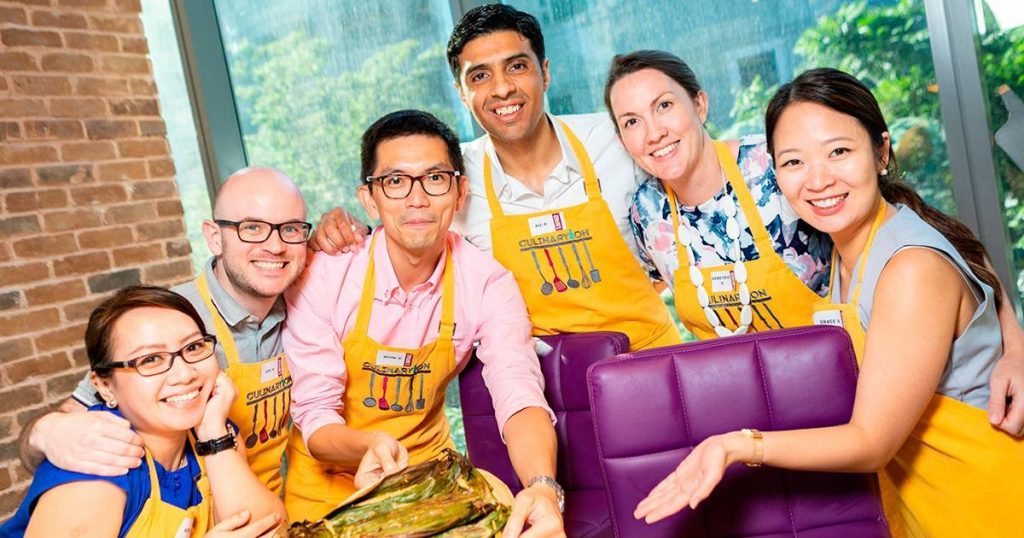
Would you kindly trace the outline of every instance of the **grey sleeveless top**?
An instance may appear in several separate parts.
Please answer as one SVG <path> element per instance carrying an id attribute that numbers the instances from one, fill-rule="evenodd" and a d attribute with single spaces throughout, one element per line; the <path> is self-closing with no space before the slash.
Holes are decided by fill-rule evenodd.
<path id="1" fill-rule="evenodd" d="M 897 214 L 882 224 L 877 233 L 867 260 L 859 259 L 855 268 L 851 290 L 857 285 L 856 278 L 861 263 L 866 263 L 863 282 L 857 307 L 860 324 L 867 331 L 876 288 L 881 271 L 892 257 L 905 248 L 929 248 L 944 254 L 958 269 L 967 282 L 979 303 L 967 328 L 953 343 L 949 357 L 936 392 L 983 409 L 987 408 L 990 393 L 989 378 L 994 365 L 1002 354 L 1001 331 L 991 287 L 985 284 L 974 275 L 965 261 L 952 244 L 934 228 L 921 219 L 913 210 L 901 204 L 897 206 Z M 838 270 L 832 292 L 832 300 L 839 303 L 841 287 L 838 283 Z"/>

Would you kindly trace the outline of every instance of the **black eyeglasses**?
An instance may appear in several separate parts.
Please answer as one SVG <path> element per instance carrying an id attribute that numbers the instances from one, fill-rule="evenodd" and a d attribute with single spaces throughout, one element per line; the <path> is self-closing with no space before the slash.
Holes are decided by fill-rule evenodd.
<path id="1" fill-rule="evenodd" d="M 272 224 L 264 221 L 254 220 L 233 221 L 220 219 L 214 219 L 215 223 L 221 226 L 235 227 L 238 236 L 241 241 L 249 243 L 261 243 L 267 241 L 273 231 L 277 230 L 282 241 L 291 244 L 298 244 L 305 243 L 308 239 L 313 226 L 309 222 L 292 221 L 276 224 Z"/>
<path id="2" fill-rule="evenodd" d="M 216 344 L 216 338 L 211 335 L 207 335 L 200 339 L 189 343 L 175 352 L 167 351 L 151 353 L 124 361 L 110 361 L 97 363 L 93 368 L 134 368 L 140 375 L 148 377 L 162 374 L 170 370 L 176 357 L 180 357 L 187 363 L 192 364 L 197 363 L 210 357 L 214 352 Z"/>
<path id="3" fill-rule="evenodd" d="M 367 176 L 365 179 L 367 183 L 379 182 L 386 197 L 393 199 L 403 199 L 411 193 L 414 183 L 419 182 L 425 193 L 431 196 L 441 196 L 450 192 L 454 179 L 461 175 L 458 171 L 436 170 L 417 176 L 396 173 L 379 176 Z"/>

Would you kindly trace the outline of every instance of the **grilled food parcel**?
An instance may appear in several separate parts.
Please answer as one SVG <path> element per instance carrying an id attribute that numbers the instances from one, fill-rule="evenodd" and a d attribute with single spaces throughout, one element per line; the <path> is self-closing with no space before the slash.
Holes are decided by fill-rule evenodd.
<path id="1" fill-rule="evenodd" d="M 499 535 L 510 513 L 511 495 L 502 483 L 498 489 L 460 453 L 446 449 L 441 457 L 408 468 L 401 472 L 385 478 L 371 489 L 358 492 L 320 521 L 295 523 L 289 529 L 289 538 L 332 538 L 391 537 L 415 538 L 433 536 L 456 538 L 485 538 Z"/>

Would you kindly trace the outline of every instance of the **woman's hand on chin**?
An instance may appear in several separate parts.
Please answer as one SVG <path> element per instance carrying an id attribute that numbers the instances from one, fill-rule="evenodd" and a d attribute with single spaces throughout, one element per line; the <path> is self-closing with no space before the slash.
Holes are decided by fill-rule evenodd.
<path id="1" fill-rule="evenodd" d="M 228 414 L 238 394 L 237 389 L 223 370 L 217 376 L 201 421 L 195 430 L 200 440 L 208 440 L 224 436 L 227 432 L 226 425 Z"/>

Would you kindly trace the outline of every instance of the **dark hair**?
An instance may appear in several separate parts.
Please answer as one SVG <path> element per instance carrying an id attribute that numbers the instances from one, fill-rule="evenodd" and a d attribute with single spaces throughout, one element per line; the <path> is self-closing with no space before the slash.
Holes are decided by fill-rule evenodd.
<path id="1" fill-rule="evenodd" d="M 876 155 L 880 158 L 879 150 L 884 143 L 883 134 L 889 131 L 877 101 L 869 89 L 856 78 L 842 71 L 830 68 L 817 68 L 803 72 L 792 81 L 779 88 L 768 105 L 765 118 L 768 150 L 774 158 L 774 131 L 781 115 L 791 105 L 803 102 L 818 104 L 855 118 L 867 132 L 876 149 Z M 910 185 L 900 180 L 898 167 L 891 145 L 886 165 L 887 175 L 878 175 L 879 188 L 884 199 L 890 203 L 905 204 L 949 240 L 966 261 L 974 274 L 981 280 L 993 288 L 996 307 L 1001 308 L 1002 296 L 1001 286 L 995 274 L 987 265 L 987 254 L 983 245 L 967 226 L 927 204 Z"/>
<path id="2" fill-rule="evenodd" d="M 113 374 L 110 368 L 97 368 L 98 364 L 113 360 L 112 351 L 113 331 L 117 321 L 125 314 L 134 309 L 148 307 L 164 308 L 180 312 L 188 316 L 195 322 L 201 333 L 205 334 L 205 324 L 194 306 L 183 296 L 164 288 L 152 286 L 131 286 L 120 290 L 111 297 L 101 303 L 92 311 L 87 326 L 85 336 L 86 351 L 92 371 L 100 377 L 108 377 Z"/>
<path id="3" fill-rule="evenodd" d="M 383 116 L 371 125 L 362 135 L 361 156 L 361 177 L 364 181 L 366 177 L 372 175 L 377 165 L 376 151 L 379 145 L 385 141 L 396 138 L 416 135 L 433 136 L 442 139 L 447 147 L 449 160 L 456 171 L 465 171 L 458 136 L 443 122 L 429 113 L 417 110 L 400 110 Z"/>
<path id="4" fill-rule="evenodd" d="M 539 63 L 543 64 L 545 57 L 544 40 L 539 21 L 532 15 L 505 4 L 490 4 L 471 9 L 459 21 L 453 30 L 447 45 L 447 58 L 456 83 L 460 84 L 460 56 L 466 44 L 476 38 L 500 31 L 514 31 L 527 39 Z"/>
<path id="5" fill-rule="evenodd" d="M 658 71 L 673 80 L 685 89 L 692 100 L 703 90 L 694 72 L 687 63 L 672 53 L 656 50 L 639 50 L 627 54 L 617 55 L 613 57 L 604 91 L 604 99 L 606 108 L 618 133 L 618 126 L 610 99 L 611 90 L 615 83 L 626 76 L 645 69 L 653 69 Z"/>

